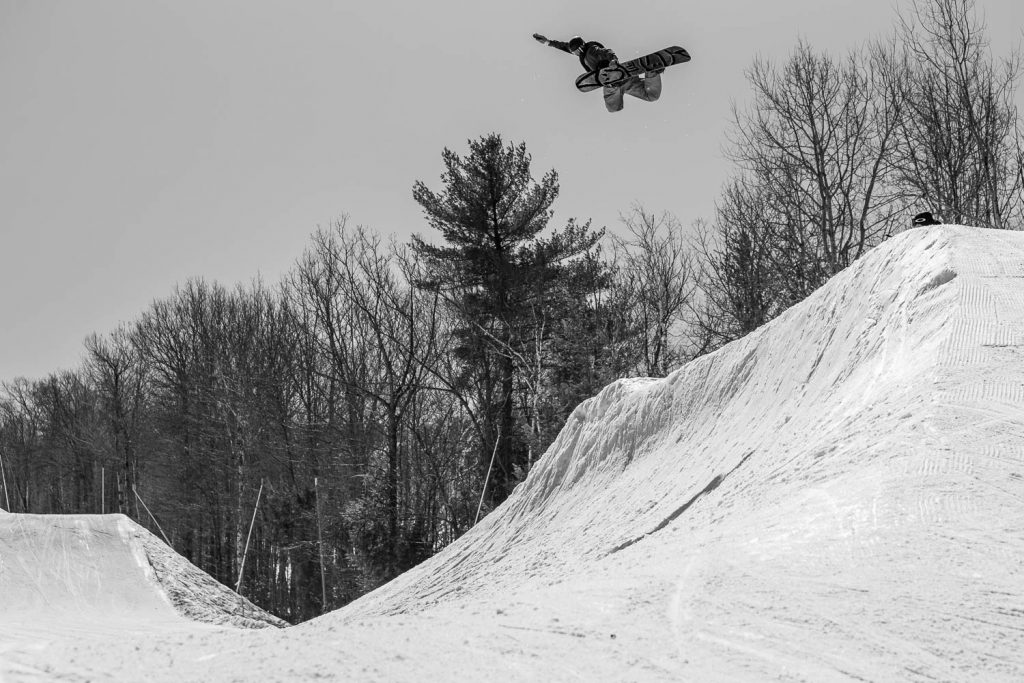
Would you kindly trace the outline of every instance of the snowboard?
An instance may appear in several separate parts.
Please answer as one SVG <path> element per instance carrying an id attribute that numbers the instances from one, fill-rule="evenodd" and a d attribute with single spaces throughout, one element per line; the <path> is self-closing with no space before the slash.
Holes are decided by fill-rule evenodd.
<path id="1" fill-rule="evenodd" d="M 653 53 L 621 63 L 611 65 L 596 71 L 591 71 L 583 74 L 576 79 L 576 87 L 583 92 L 587 92 L 603 86 L 616 86 L 620 85 L 630 78 L 644 72 L 690 61 L 690 56 L 684 48 L 677 46 L 672 46 Z"/>

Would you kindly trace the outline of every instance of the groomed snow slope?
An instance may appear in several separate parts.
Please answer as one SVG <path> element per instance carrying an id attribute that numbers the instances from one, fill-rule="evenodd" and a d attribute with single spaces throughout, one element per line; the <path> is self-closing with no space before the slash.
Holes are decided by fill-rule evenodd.
<path id="1" fill-rule="evenodd" d="M 1024 679 L 1024 233 L 943 226 L 909 231 L 888 241 L 773 323 L 664 379 L 616 382 L 578 408 L 545 456 L 506 504 L 444 553 L 323 621 L 351 623 L 363 616 L 478 605 L 514 605 L 533 592 L 540 608 L 564 609 L 592 631 L 611 633 L 641 622 L 655 641 L 638 644 L 654 675 L 757 680 L 788 674 L 816 680 L 847 677 L 962 680 L 969 676 Z"/>
<path id="2" fill-rule="evenodd" d="M 445 552 L 346 608 L 294 628 L 243 632 L 225 629 L 171 633 L 113 633 L 103 638 L 102 660 L 96 659 L 96 640 L 58 640 L 36 647 L 5 645 L 0 607 L 0 678 L 34 680 L 32 671 L 59 678 L 178 680 L 524 680 L 1024 680 L 1024 234 L 940 226 L 907 231 L 879 247 L 802 303 L 754 334 L 682 368 L 666 379 L 617 382 L 577 409 L 557 440 L 509 500 Z"/>

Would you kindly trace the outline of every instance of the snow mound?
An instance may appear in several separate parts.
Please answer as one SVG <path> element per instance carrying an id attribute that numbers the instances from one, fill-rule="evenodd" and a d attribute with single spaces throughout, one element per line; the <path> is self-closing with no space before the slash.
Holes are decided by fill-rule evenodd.
<path id="1" fill-rule="evenodd" d="M 503 681 L 1024 680 L 1024 233 L 941 226 L 911 230 L 883 244 L 770 325 L 663 378 L 615 382 L 576 410 L 557 439 L 509 500 L 444 552 L 342 610 L 289 629 L 220 629 L 187 620 L 168 603 L 195 590 L 200 611 L 214 610 L 198 580 L 167 547 L 123 518 L 0 515 L 0 679 L 21 680 L 490 680 Z"/>
<path id="2" fill-rule="evenodd" d="M 82 619 L 100 622 L 114 618 L 142 623 L 191 621 L 244 628 L 258 628 L 287 625 L 224 586 L 186 560 L 138 524 L 123 515 L 51 515 L 0 514 L 0 590 L 4 621 Z"/>
<path id="3" fill-rule="evenodd" d="M 389 615 L 489 614 L 511 621 L 529 613 L 546 615 L 579 637 L 632 629 L 643 633 L 627 657 L 649 662 L 651 676 L 754 680 L 787 675 L 816 680 L 841 678 L 960 679 L 968 676 L 1024 678 L 1024 233 L 941 226 L 911 230 L 887 241 L 768 326 L 663 378 L 618 381 L 578 407 L 552 446 L 506 503 L 444 552 L 364 598 L 317 621 L 332 628 Z"/>

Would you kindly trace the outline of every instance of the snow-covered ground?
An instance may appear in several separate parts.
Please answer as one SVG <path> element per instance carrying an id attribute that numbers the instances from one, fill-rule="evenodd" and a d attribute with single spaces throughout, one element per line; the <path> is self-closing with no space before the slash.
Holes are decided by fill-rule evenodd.
<path id="1" fill-rule="evenodd" d="M 53 554 L 43 517 L 0 514 L 0 680 L 402 680 L 695 680 L 1024 680 L 1024 233 L 939 226 L 908 231 L 887 242 L 773 323 L 664 379 L 618 381 L 578 408 L 545 456 L 507 502 L 446 551 L 350 606 L 294 628 L 239 629 L 210 614 L 240 614 L 241 606 L 210 606 L 208 585 L 195 588 L 192 612 L 220 625 L 184 619 L 166 587 L 182 569 L 167 559 L 152 572 L 124 540 Z M 128 524 L 121 518 L 60 517 L 56 525 Z M 79 577 L 79 557 L 97 557 Z"/>

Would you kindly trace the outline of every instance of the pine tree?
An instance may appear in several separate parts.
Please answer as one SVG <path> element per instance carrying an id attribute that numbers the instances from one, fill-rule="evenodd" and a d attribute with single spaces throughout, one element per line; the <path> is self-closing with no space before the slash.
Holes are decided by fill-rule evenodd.
<path id="1" fill-rule="evenodd" d="M 504 145 L 500 134 L 489 134 L 469 143 L 470 153 L 464 158 L 446 148 L 443 153 L 443 190 L 437 194 L 418 181 L 414 187 L 414 197 L 421 206 L 430 225 L 442 234 L 446 244 L 435 246 L 414 235 L 412 246 L 425 263 L 427 275 L 418 285 L 443 294 L 460 319 L 458 352 L 463 368 L 462 389 L 472 394 L 480 443 L 479 464 L 483 478 L 491 471 L 486 496 L 492 506 L 504 501 L 529 466 L 528 436 L 523 431 L 528 419 L 516 405 L 515 392 L 539 351 L 540 326 L 547 326 L 551 316 L 565 314 L 554 302 L 558 291 L 579 274 L 573 258 L 590 253 L 602 235 L 570 220 L 564 229 L 541 238 L 552 215 L 551 207 L 559 192 L 557 172 L 549 170 L 538 183 L 532 176 L 525 143 Z"/>

